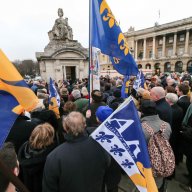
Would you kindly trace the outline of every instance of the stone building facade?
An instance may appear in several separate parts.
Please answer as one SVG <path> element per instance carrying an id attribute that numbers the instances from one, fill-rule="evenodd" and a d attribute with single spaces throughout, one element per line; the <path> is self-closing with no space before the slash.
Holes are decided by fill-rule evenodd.
<path id="1" fill-rule="evenodd" d="M 176 71 L 176 72 L 189 71 L 192 73 L 192 17 L 165 24 L 160 25 L 159 26 L 157 22 L 154 27 L 149 28 L 141 30 L 135 31 L 133 27 L 132 27 L 126 32 L 124 34 L 129 46 L 131 52 L 135 59 L 137 63 L 139 68 L 147 71 L 148 70 L 156 73 Z M 105 73 L 113 69 L 110 63 L 105 63 L 107 62 L 102 60 L 103 56 L 101 56 L 101 63 L 103 63 L 103 68 L 101 65 L 101 74 L 103 69 L 105 69 Z"/>
<path id="2" fill-rule="evenodd" d="M 40 65 L 40 73 L 42 78 L 48 81 L 50 77 L 56 80 L 73 79 L 71 80 L 86 78 L 88 77 L 88 70 L 89 72 L 88 64 L 89 60 L 88 59 L 88 49 L 84 48 L 77 40 L 73 40 L 73 35 L 72 28 L 68 24 L 68 18 L 63 18 L 63 10 L 58 8 L 58 14 L 59 18 L 55 20 L 55 23 L 52 29 L 48 33 L 49 39 L 50 41 L 46 47 L 45 46 L 44 52 L 36 52 L 36 58 Z"/>

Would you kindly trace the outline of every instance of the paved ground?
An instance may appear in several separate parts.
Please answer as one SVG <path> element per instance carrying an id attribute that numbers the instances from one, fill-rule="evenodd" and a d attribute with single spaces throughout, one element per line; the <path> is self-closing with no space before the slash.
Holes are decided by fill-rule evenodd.
<path id="1" fill-rule="evenodd" d="M 176 174 L 175 178 L 168 182 L 167 192 L 187 192 L 183 189 L 182 189 L 180 185 L 182 184 L 187 186 L 188 180 L 189 179 L 182 174 L 187 174 L 187 172 L 186 168 L 185 163 L 183 163 L 176 167 Z M 126 175 L 122 175 L 122 177 L 121 181 L 119 185 L 119 192 L 133 192 L 135 191 L 135 187 L 132 183 L 130 179 Z"/>

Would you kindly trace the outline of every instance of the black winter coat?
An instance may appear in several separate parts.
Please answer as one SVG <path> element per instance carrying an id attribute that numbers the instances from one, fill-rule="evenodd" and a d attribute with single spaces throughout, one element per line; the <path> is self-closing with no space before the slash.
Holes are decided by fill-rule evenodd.
<path id="1" fill-rule="evenodd" d="M 16 153 L 18 153 L 19 148 L 28 140 L 33 130 L 37 125 L 37 123 L 30 121 L 28 117 L 20 115 L 16 120 L 14 124 L 11 129 L 11 130 L 6 140 L 6 142 L 11 142 L 13 143 L 15 147 Z"/>
<path id="2" fill-rule="evenodd" d="M 172 126 L 172 110 L 170 105 L 166 102 L 165 98 L 163 98 L 155 102 L 156 103 L 156 107 L 158 115 L 159 115 L 160 119 L 168 123 Z"/>
<path id="3" fill-rule="evenodd" d="M 43 181 L 43 192 L 101 192 L 102 188 L 103 180 L 105 172 L 110 162 L 110 158 L 100 145 L 90 137 L 84 134 L 75 137 L 70 135 L 66 135 L 66 142 L 59 146 L 53 151 L 48 155 L 44 170 Z"/>
<path id="4" fill-rule="evenodd" d="M 30 192 L 42 192 L 42 182 L 44 165 L 46 160 L 47 155 L 57 146 L 54 144 L 51 145 L 46 148 L 39 150 L 30 149 L 28 141 L 21 146 L 21 147 L 18 154 L 18 158 L 20 165 L 21 179 Z"/>

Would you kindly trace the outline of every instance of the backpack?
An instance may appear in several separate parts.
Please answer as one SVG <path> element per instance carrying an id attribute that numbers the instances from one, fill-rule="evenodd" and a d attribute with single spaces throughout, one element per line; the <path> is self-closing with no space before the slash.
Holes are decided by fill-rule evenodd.
<path id="1" fill-rule="evenodd" d="M 167 125 L 164 121 L 161 126 L 159 131 L 156 133 L 154 133 L 154 130 L 146 123 L 142 123 L 143 128 L 150 134 L 150 137 L 148 145 L 148 150 L 150 158 L 152 168 L 153 176 L 156 177 L 167 177 L 173 174 L 175 167 L 175 157 L 173 151 L 169 142 L 163 135 Z"/>

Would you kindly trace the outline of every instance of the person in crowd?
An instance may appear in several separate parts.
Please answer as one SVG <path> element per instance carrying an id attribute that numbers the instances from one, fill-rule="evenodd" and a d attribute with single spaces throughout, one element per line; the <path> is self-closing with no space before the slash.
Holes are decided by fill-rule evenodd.
<path id="1" fill-rule="evenodd" d="M 6 142 L 12 142 L 14 144 L 16 153 L 18 153 L 19 148 L 23 145 L 22 144 L 26 142 L 29 138 L 31 134 L 31 133 L 38 123 L 34 121 L 31 121 L 30 118 L 29 118 L 22 113 L 18 116 L 11 129 L 6 140 Z"/>
<path id="2" fill-rule="evenodd" d="M 177 102 L 178 100 L 178 96 L 174 93 L 167 93 L 166 98 L 166 100 L 171 107 L 172 111 L 172 130 L 172 134 L 170 139 L 170 143 L 174 152 L 175 156 L 175 162 L 177 166 L 181 161 L 182 159 L 181 150 L 182 150 L 181 145 L 181 140 L 180 133 L 182 125 L 183 116 L 183 112 L 182 108 L 178 106 Z"/>
<path id="3" fill-rule="evenodd" d="M 137 95 L 136 95 L 138 102 L 138 110 L 140 108 L 141 102 L 141 101 L 146 99 L 149 100 L 150 100 L 150 92 L 149 91 L 145 89 L 140 87 L 137 92 Z"/>
<path id="4" fill-rule="evenodd" d="M 158 112 L 156 108 L 156 104 L 154 101 L 148 100 L 143 100 L 141 104 L 141 112 L 142 114 L 141 123 L 147 144 L 148 144 L 150 138 L 150 134 L 145 128 L 143 124 L 145 123 L 153 129 L 154 133 L 156 133 L 159 131 L 162 124 L 162 123 L 166 123 L 161 119 L 159 117 Z M 156 177 L 154 178 L 157 186 L 159 190 L 159 192 L 163 191 L 164 186 L 163 185 L 163 177 Z M 169 124 L 167 122 L 166 124 L 166 128 L 164 132 L 163 133 L 164 136 L 168 141 L 171 135 L 171 128 Z"/>
<path id="5" fill-rule="evenodd" d="M 112 95 L 111 88 L 111 83 L 106 83 L 105 85 L 105 89 L 103 93 L 103 100 L 106 104 L 107 101 L 107 98 Z"/>
<path id="6" fill-rule="evenodd" d="M 36 95 L 37 95 L 37 91 L 39 88 L 39 83 L 40 85 L 39 81 L 33 81 L 33 84 L 31 88 Z"/>
<path id="7" fill-rule="evenodd" d="M 106 186 L 107 190 L 107 192 L 118 192 L 118 184 L 120 183 L 121 177 L 121 168 L 115 160 L 111 156 L 111 163 L 105 175 L 105 179 L 104 182 Z M 96 112 L 96 117 L 99 124 L 100 124 L 106 120 L 113 112 L 113 109 L 107 106 L 99 106 Z M 104 191 L 105 185 L 103 188 L 103 192 L 105 192 L 105 189 Z"/>
<path id="8" fill-rule="evenodd" d="M 160 118 L 161 119 L 166 122 L 168 122 L 171 126 L 172 124 L 172 111 L 170 105 L 166 102 L 165 97 L 165 90 L 161 87 L 153 87 L 150 92 L 150 94 L 151 100 L 155 102 L 156 104 L 157 112 Z"/>
<path id="9" fill-rule="evenodd" d="M 81 91 L 82 97 L 83 98 L 89 99 L 89 95 L 88 91 L 86 87 L 82 87 Z"/>
<path id="10" fill-rule="evenodd" d="M 165 91 L 166 95 L 168 93 L 176 93 L 175 90 L 176 89 L 172 86 L 167 86 L 165 87 Z"/>
<path id="11" fill-rule="evenodd" d="M 80 90 L 77 89 L 72 91 L 72 95 L 75 101 L 73 102 L 76 104 L 77 110 L 78 111 L 82 113 L 83 114 L 85 114 L 88 108 L 88 106 L 89 100 L 85 98 L 83 98 L 82 99 Z"/>
<path id="12" fill-rule="evenodd" d="M 110 159 L 108 155 L 100 145 L 85 133 L 86 121 L 82 114 L 78 112 L 72 112 L 63 119 L 63 127 L 66 132 L 65 136 L 66 142 L 59 146 L 50 153 L 47 158 L 45 165 L 43 179 L 43 192 L 61 192 L 65 191 L 70 192 L 101 192 L 105 173 L 110 163 Z"/>
<path id="13" fill-rule="evenodd" d="M 146 76 L 145 78 L 144 89 L 149 90 L 149 86 L 151 83 L 151 78 L 150 78 Z"/>
<path id="14" fill-rule="evenodd" d="M 67 97 L 69 97 L 69 93 L 67 88 L 63 87 L 60 89 L 60 95 L 64 102 L 67 102 L 69 98 Z"/>
<path id="15" fill-rule="evenodd" d="M 54 127 L 55 131 L 59 130 L 58 129 L 58 121 L 55 113 L 53 112 L 55 111 L 45 109 L 41 109 L 39 110 L 35 110 L 31 112 L 31 120 L 37 124 L 45 123 L 46 122 L 50 124 Z"/>
<path id="16" fill-rule="evenodd" d="M 186 157 L 186 165 L 189 175 L 188 173 L 187 178 L 189 178 L 189 182 L 188 186 L 183 186 L 181 187 L 185 189 L 185 191 L 192 191 L 192 104 L 190 104 L 184 118 L 182 123 L 183 125 L 181 132 L 181 139 L 182 143 L 181 146 Z"/>
<path id="17" fill-rule="evenodd" d="M 176 83 L 174 79 L 171 78 L 167 80 L 167 86 L 171 86 L 175 88 L 176 87 Z"/>
<path id="18" fill-rule="evenodd" d="M 114 90 L 113 94 L 114 98 L 109 104 L 110 107 L 115 111 L 122 102 L 123 104 L 124 99 L 122 98 L 121 97 L 121 90 L 117 89 L 115 90 Z"/>
<path id="19" fill-rule="evenodd" d="M 13 144 L 9 142 L 5 143 L 4 143 L 3 147 L 0 150 L 0 161 L 16 176 L 18 176 L 19 172 L 19 164 L 17 158 L 17 157 Z M 16 190 L 16 188 L 5 175 L 5 174 L 1 169 L 0 171 L 0 192 L 15 192 Z"/>
<path id="20" fill-rule="evenodd" d="M 103 93 L 101 91 L 97 90 L 93 90 L 91 94 L 92 100 L 91 104 L 90 105 L 90 114 L 88 118 L 87 119 L 87 125 L 91 127 L 97 127 L 98 125 L 98 123 L 96 119 L 96 114 L 95 114 L 98 107 L 100 106 L 104 106 L 106 105 L 104 101 L 103 103 Z"/>
<path id="21" fill-rule="evenodd" d="M 190 99 L 187 95 L 189 91 L 189 86 L 188 86 L 184 84 L 181 84 L 177 86 L 176 89 L 177 94 L 179 97 L 179 99 L 177 103 L 183 110 L 183 115 L 185 116 L 187 110 L 190 104 Z"/>
<path id="22" fill-rule="evenodd" d="M 23 144 L 20 149 L 18 154 L 18 158 L 20 165 L 22 177 L 22 181 L 31 192 L 42 192 L 42 186 L 43 170 L 47 155 L 56 147 L 56 143 L 54 142 L 55 134 L 54 128 L 49 124 L 48 123 L 44 123 L 37 126 L 33 131 L 28 141 Z"/>
<path id="23" fill-rule="evenodd" d="M 119 77 L 116 81 L 116 88 L 121 90 L 123 83 L 123 82 Z"/>
<path id="24" fill-rule="evenodd" d="M 67 101 L 64 105 L 64 109 L 63 107 L 64 112 L 64 116 L 67 116 L 70 112 L 75 111 L 76 111 L 76 107 L 77 108 L 75 103 L 71 101 Z"/>

